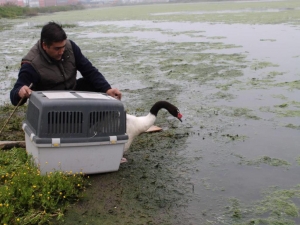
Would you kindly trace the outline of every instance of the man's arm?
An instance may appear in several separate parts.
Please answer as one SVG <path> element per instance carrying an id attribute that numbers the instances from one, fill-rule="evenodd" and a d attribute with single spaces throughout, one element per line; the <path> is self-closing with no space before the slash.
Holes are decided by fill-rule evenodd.
<path id="1" fill-rule="evenodd" d="M 79 47 L 72 41 L 70 41 L 72 45 L 72 47 L 74 54 L 76 63 L 76 67 L 77 69 L 82 75 L 85 78 L 92 84 L 97 91 L 105 93 L 111 88 L 110 84 L 107 81 L 103 75 L 99 72 L 97 68 L 95 68 L 92 64 L 82 53 Z"/>
<path id="2" fill-rule="evenodd" d="M 31 83 L 36 84 L 39 82 L 40 78 L 38 74 L 32 66 L 31 64 L 26 63 L 22 65 L 20 70 L 19 73 L 18 78 L 13 88 L 10 93 L 10 99 L 12 104 L 16 106 L 17 105 L 21 98 L 20 94 L 19 94 L 21 89 L 21 93 L 22 97 L 25 97 L 23 103 L 22 101 L 21 105 L 25 103 L 27 99 L 27 96 L 25 92 L 24 94 L 24 90 L 26 93 L 26 86 L 29 87 Z"/>

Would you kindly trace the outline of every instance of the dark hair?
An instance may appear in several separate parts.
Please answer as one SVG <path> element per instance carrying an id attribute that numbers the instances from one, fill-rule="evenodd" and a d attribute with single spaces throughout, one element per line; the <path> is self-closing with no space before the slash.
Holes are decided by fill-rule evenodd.
<path id="1" fill-rule="evenodd" d="M 41 42 L 44 42 L 47 46 L 51 46 L 53 42 L 59 42 L 63 41 L 67 39 L 67 36 L 61 25 L 54 22 L 50 22 L 43 26 L 41 33 Z"/>

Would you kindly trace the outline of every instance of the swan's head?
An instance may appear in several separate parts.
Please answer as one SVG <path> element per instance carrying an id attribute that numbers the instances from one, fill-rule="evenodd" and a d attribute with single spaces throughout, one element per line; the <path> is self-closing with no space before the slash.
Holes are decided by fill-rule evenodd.
<path id="1" fill-rule="evenodd" d="M 182 123 L 181 117 L 182 119 L 182 114 L 180 112 L 178 108 L 177 110 L 177 117 Z"/>
<path id="2" fill-rule="evenodd" d="M 179 109 L 176 107 L 172 105 L 171 109 L 169 109 L 170 114 L 171 114 L 175 117 L 182 122 L 182 119 L 181 119 L 183 115 L 181 114 Z"/>
<path id="3" fill-rule="evenodd" d="M 155 116 L 157 116 L 158 111 L 163 108 L 165 108 L 170 114 L 178 119 L 182 122 L 181 117 L 182 119 L 182 115 L 177 107 L 167 101 L 159 101 L 155 103 L 150 110 L 150 113 L 154 115 Z"/>

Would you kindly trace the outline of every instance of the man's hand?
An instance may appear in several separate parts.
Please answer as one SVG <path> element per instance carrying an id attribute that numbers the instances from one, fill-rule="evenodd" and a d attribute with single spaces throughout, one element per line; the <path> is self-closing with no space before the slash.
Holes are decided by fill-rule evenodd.
<path id="1" fill-rule="evenodd" d="M 28 86 L 24 85 L 19 91 L 18 94 L 20 97 L 21 98 L 29 98 L 30 94 L 31 96 L 32 91 Z"/>
<path id="2" fill-rule="evenodd" d="M 114 88 L 107 90 L 106 93 L 107 94 L 112 97 L 117 98 L 115 99 L 121 100 L 122 94 L 118 89 Z"/>

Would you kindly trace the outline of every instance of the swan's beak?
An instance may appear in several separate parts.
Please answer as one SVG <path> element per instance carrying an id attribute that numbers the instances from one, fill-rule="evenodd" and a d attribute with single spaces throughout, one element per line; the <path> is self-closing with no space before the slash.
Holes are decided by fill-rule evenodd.
<path id="1" fill-rule="evenodd" d="M 180 113 L 179 112 L 177 117 L 182 123 L 181 117 L 182 119 L 182 114 Z"/>

